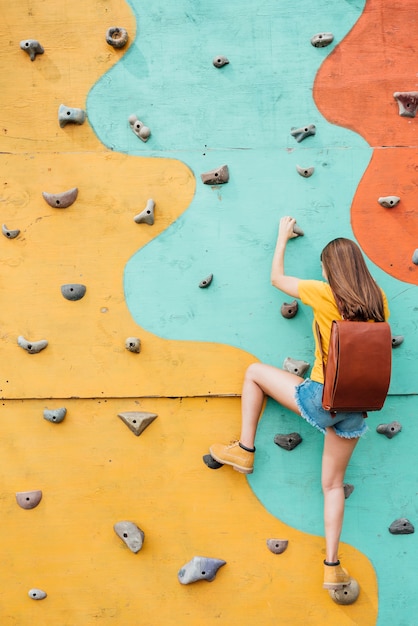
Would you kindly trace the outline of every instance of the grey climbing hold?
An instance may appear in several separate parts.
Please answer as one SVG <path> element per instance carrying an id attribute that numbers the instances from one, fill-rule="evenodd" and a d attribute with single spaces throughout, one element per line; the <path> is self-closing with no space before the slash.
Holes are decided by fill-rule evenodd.
<path id="1" fill-rule="evenodd" d="M 70 301 L 77 301 L 83 298 L 86 292 L 86 286 L 82 284 L 77 284 L 72 283 L 66 284 L 61 286 L 61 292 L 64 298 Z"/>
<path id="2" fill-rule="evenodd" d="M 288 540 L 278 539 L 271 538 L 266 541 L 269 550 L 275 554 L 281 554 L 287 549 L 288 545 Z"/>
<path id="3" fill-rule="evenodd" d="M 199 286 L 200 288 L 204 288 L 208 287 L 211 283 L 213 279 L 213 274 L 210 274 L 199 283 Z"/>
<path id="4" fill-rule="evenodd" d="M 18 492 L 15 494 L 17 503 L 21 508 L 29 510 L 35 508 L 40 502 L 42 498 L 42 490 L 34 490 L 32 491 Z"/>
<path id="5" fill-rule="evenodd" d="M 333 601 L 341 605 L 349 605 L 354 603 L 358 598 L 360 592 L 360 588 L 358 582 L 353 578 L 350 579 L 350 584 L 346 585 L 339 589 L 329 590 L 329 594 Z"/>
<path id="6" fill-rule="evenodd" d="M 409 520 L 405 518 L 400 518 L 391 523 L 389 530 L 390 534 L 413 534 L 415 531 L 413 524 Z"/>
<path id="7" fill-rule="evenodd" d="M 65 127 L 68 124 L 73 124 L 82 125 L 86 118 L 86 114 L 84 110 L 80 108 L 69 107 L 63 104 L 60 104 L 58 112 L 58 118 L 59 124 L 61 128 Z"/>
<path id="8" fill-rule="evenodd" d="M 28 595 L 31 599 L 36 600 L 42 600 L 46 598 L 48 594 L 44 591 L 38 588 L 33 588 L 29 590 Z"/>
<path id="9" fill-rule="evenodd" d="M 2 227 L 2 233 L 6 238 L 13 239 L 17 237 L 20 233 L 20 230 L 16 229 L 17 230 L 12 230 L 8 229 L 6 225 L 3 224 Z"/>
<path id="10" fill-rule="evenodd" d="M 125 346 L 128 351 L 136 353 L 140 353 L 141 349 L 141 341 L 139 338 L 135 337 L 128 337 L 125 342 Z"/>
<path id="11" fill-rule="evenodd" d="M 294 300 L 290 303 L 283 303 L 281 307 L 281 312 L 282 316 L 288 319 L 294 318 L 298 311 L 298 304 L 297 300 Z"/>
<path id="12" fill-rule="evenodd" d="M 418 107 L 418 91 L 412 91 L 410 92 L 395 92 L 393 95 L 398 104 L 399 115 L 403 117 L 409 117 L 414 118 L 416 114 Z"/>
<path id="13" fill-rule="evenodd" d="M 376 431 L 380 434 L 384 434 L 387 438 L 391 439 L 392 438 L 402 430 L 402 425 L 397 421 L 392 421 L 392 422 L 385 424 L 381 424 L 377 426 Z"/>
<path id="14" fill-rule="evenodd" d="M 127 412 L 119 413 L 118 415 L 122 420 L 137 437 L 155 420 L 158 415 L 154 413 L 144 412 Z"/>
<path id="15" fill-rule="evenodd" d="M 49 341 L 45 340 L 41 340 L 33 342 L 26 340 L 23 336 L 19 336 L 17 340 L 18 345 L 31 354 L 38 353 L 47 347 Z"/>
<path id="16" fill-rule="evenodd" d="M 304 231 L 296 224 L 294 224 L 293 229 L 293 233 L 297 236 L 304 236 Z"/>
<path id="17" fill-rule="evenodd" d="M 300 434 L 296 432 L 293 432 L 289 434 L 276 434 L 274 438 L 274 443 L 278 445 L 278 446 L 282 448 L 290 451 L 297 447 L 302 441 Z"/>
<path id="18" fill-rule="evenodd" d="M 345 483 L 343 484 L 344 496 L 346 500 L 353 492 L 355 487 L 351 484 Z"/>
<path id="19" fill-rule="evenodd" d="M 227 57 L 223 56 L 216 56 L 213 60 L 213 64 L 215 67 L 220 68 L 230 63 Z"/>
<path id="20" fill-rule="evenodd" d="M 27 52 L 30 57 L 31 61 L 35 61 L 36 55 L 44 53 L 44 49 L 38 40 L 30 39 L 20 41 L 20 48 L 26 52 Z"/>
<path id="21" fill-rule="evenodd" d="M 140 223 L 145 223 L 153 226 L 155 217 L 154 214 L 155 204 L 154 200 L 150 199 L 147 202 L 146 206 L 143 211 L 134 217 L 134 221 L 139 224 Z"/>
<path id="22" fill-rule="evenodd" d="M 53 194 L 46 192 L 42 192 L 42 195 L 48 205 L 54 208 L 59 208 L 63 209 L 68 207 L 72 205 L 75 201 L 77 197 L 78 193 L 78 188 L 72 188 L 68 190 L 57 194 Z"/>
<path id="23" fill-rule="evenodd" d="M 302 360 L 292 359 L 294 358 L 287 357 L 283 364 L 283 369 L 289 372 L 297 375 L 303 377 L 309 368 L 311 364 Z"/>
<path id="24" fill-rule="evenodd" d="M 314 168 L 315 169 L 313 166 L 304 168 L 298 165 L 296 165 L 296 169 L 299 174 L 303 177 L 307 178 L 311 176 L 314 172 Z"/>
<path id="25" fill-rule="evenodd" d="M 226 184 L 229 180 L 229 170 L 226 164 L 217 168 L 201 174 L 201 179 L 204 184 L 211 185 Z"/>
<path id="26" fill-rule="evenodd" d="M 66 407 L 62 407 L 60 408 L 51 410 L 47 409 L 44 409 L 43 414 L 44 419 L 53 423 L 61 423 L 65 418 L 67 411 Z"/>
<path id="27" fill-rule="evenodd" d="M 412 256 L 412 262 L 416 265 L 418 265 L 418 247 L 414 252 Z"/>
<path id="28" fill-rule="evenodd" d="M 301 142 L 302 141 L 306 138 L 312 135 L 316 135 L 316 126 L 312 124 L 299 128 L 291 127 L 291 135 L 295 138 L 297 142 Z"/>
<path id="29" fill-rule="evenodd" d="M 385 197 L 380 197 L 379 196 L 378 201 L 380 205 L 386 208 L 394 208 L 400 202 L 400 198 L 397 196 L 387 196 Z"/>
<path id="30" fill-rule="evenodd" d="M 404 336 L 400 335 L 393 335 L 392 338 L 392 346 L 393 348 L 397 347 L 402 344 L 404 340 Z"/>
<path id="31" fill-rule="evenodd" d="M 106 42 L 113 47 L 118 49 L 123 48 L 127 44 L 128 40 L 128 33 L 126 29 L 121 27 L 109 27 L 106 33 Z"/>
<path id="32" fill-rule="evenodd" d="M 329 45 L 333 42 L 334 38 L 333 34 L 329 32 L 325 32 L 323 33 L 319 33 L 314 35 L 311 39 L 311 44 L 315 47 L 320 48 L 325 47 Z"/>
<path id="33" fill-rule="evenodd" d="M 204 463 L 211 469 L 218 469 L 224 466 L 223 465 L 223 464 L 216 461 L 210 454 L 207 454 L 202 457 Z"/>
<path id="34" fill-rule="evenodd" d="M 145 536 L 144 533 L 137 525 L 130 521 L 121 521 L 114 524 L 114 528 L 115 532 L 122 540 L 133 553 L 139 552 L 142 548 Z"/>
<path id="35" fill-rule="evenodd" d="M 143 122 L 139 120 L 135 114 L 132 114 L 128 119 L 131 129 L 137 137 L 138 136 L 143 142 L 147 142 L 151 134 L 151 131 L 149 127 L 145 126 Z"/>
<path id="36" fill-rule="evenodd" d="M 181 584 L 188 584 L 202 580 L 205 580 L 209 582 L 213 581 L 220 567 L 225 565 L 226 561 L 219 559 L 199 556 L 195 556 L 192 560 L 185 564 L 178 572 L 178 579 Z"/>

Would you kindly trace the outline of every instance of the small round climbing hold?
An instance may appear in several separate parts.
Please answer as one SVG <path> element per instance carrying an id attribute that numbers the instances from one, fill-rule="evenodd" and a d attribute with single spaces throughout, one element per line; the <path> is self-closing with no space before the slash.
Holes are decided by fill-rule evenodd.
<path id="1" fill-rule="evenodd" d="M 34 491 L 17 492 L 15 495 L 17 504 L 22 508 L 28 510 L 35 508 L 40 502 L 42 498 L 42 490 L 32 490 Z"/>
<path id="2" fill-rule="evenodd" d="M 66 284 L 61 286 L 61 292 L 64 298 L 70 301 L 77 301 L 83 298 L 86 292 L 86 286 L 82 284 Z"/>
<path id="3" fill-rule="evenodd" d="M 210 274 L 200 282 L 199 285 L 200 288 L 207 288 L 211 283 L 213 279 L 213 274 Z"/>
<path id="4" fill-rule="evenodd" d="M 134 523 L 130 521 L 121 521 L 114 524 L 114 531 L 122 540 L 133 553 L 139 552 L 142 548 L 145 536 L 144 532 Z"/>
<path id="5" fill-rule="evenodd" d="M 319 33 L 315 35 L 311 38 L 311 44 L 315 47 L 320 48 L 325 47 L 329 45 L 333 42 L 334 38 L 333 34 L 329 32 L 325 32 L 327 33 Z"/>
<path id="6" fill-rule="evenodd" d="M 204 184 L 209 185 L 218 185 L 227 183 L 229 180 L 229 169 L 226 164 L 217 168 L 201 174 L 201 179 Z"/>
<path id="7" fill-rule="evenodd" d="M 398 111 L 400 116 L 405 117 L 414 118 L 416 114 L 418 107 L 418 91 L 412 91 L 410 92 L 395 92 L 393 95 L 398 104 Z"/>
<path id="8" fill-rule="evenodd" d="M 295 300 L 290 303 L 283 303 L 281 307 L 281 313 L 283 317 L 289 319 L 294 318 L 298 311 L 298 304 L 297 300 Z"/>
<path id="9" fill-rule="evenodd" d="M 30 57 L 31 61 L 35 61 L 36 55 L 44 53 L 44 49 L 41 44 L 36 40 L 32 39 L 28 39 L 20 42 L 20 48 L 26 52 L 27 52 Z"/>
<path id="10" fill-rule="evenodd" d="M 46 598 L 48 594 L 44 591 L 38 588 L 33 588 L 29 590 L 28 594 L 29 598 L 33 599 L 34 600 L 41 600 Z"/>
<path id="11" fill-rule="evenodd" d="M 82 125 L 86 118 L 86 114 L 84 110 L 80 108 L 71 107 L 61 104 L 58 111 L 58 118 L 59 124 L 61 128 L 65 127 L 68 124 L 75 124 Z"/>
<path id="12" fill-rule="evenodd" d="M 41 193 L 47 204 L 54 208 L 59 208 L 63 209 L 68 207 L 72 205 L 75 201 L 77 197 L 78 193 L 78 188 L 73 188 L 61 193 L 55 194 L 44 192 Z"/>
<path id="13" fill-rule="evenodd" d="M 402 344 L 404 340 L 404 336 L 400 335 L 393 335 L 392 338 L 392 346 L 393 348 L 397 347 Z"/>
<path id="14" fill-rule="evenodd" d="M 339 589 L 329 590 L 329 594 L 333 601 L 341 605 L 349 605 L 354 603 L 358 598 L 360 592 L 360 588 L 358 582 L 353 578 L 351 578 L 350 584 L 346 585 Z"/>
<path id="15" fill-rule="evenodd" d="M 309 167 L 305 167 L 305 168 L 298 165 L 296 165 L 296 169 L 299 174 L 303 177 L 307 178 L 311 176 L 314 172 L 314 168 L 313 166 Z"/>
<path id="16" fill-rule="evenodd" d="M 393 421 L 390 423 L 377 425 L 376 431 L 380 434 L 384 434 L 387 438 L 391 439 L 392 438 L 402 430 L 402 425 L 397 421 Z"/>
<path id="17" fill-rule="evenodd" d="M 106 33 L 106 42 L 110 45 L 115 48 L 123 48 L 127 44 L 128 40 L 128 33 L 126 29 L 121 27 L 110 27 Z"/>
<path id="18" fill-rule="evenodd" d="M 44 409 L 43 414 L 44 419 L 51 422 L 52 423 L 61 423 L 65 418 L 67 411 L 66 407 L 62 407 L 60 408 L 51 410 L 47 409 Z"/>
<path id="19" fill-rule="evenodd" d="M 267 546 L 272 553 L 276 554 L 281 554 L 287 549 L 288 545 L 288 540 L 271 538 L 266 540 Z"/>
<path id="20" fill-rule="evenodd" d="M 138 118 L 135 114 L 131 114 L 128 119 L 132 132 L 144 142 L 147 142 L 151 134 L 151 130 L 141 121 Z"/>
<path id="21" fill-rule="evenodd" d="M 392 195 L 393 196 L 379 197 L 378 200 L 379 204 L 384 207 L 387 208 L 393 208 L 397 206 L 397 205 L 400 201 L 400 197 Z"/>
<path id="22" fill-rule="evenodd" d="M 135 337 L 128 337 L 125 342 L 125 346 L 128 351 L 135 353 L 140 353 L 141 349 L 141 341 L 139 338 Z"/>
<path id="23" fill-rule="evenodd" d="M 226 56 L 216 56 L 213 60 L 213 65 L 218 68 L 220 68 L 230 63 Z"/>
<path id="24" fill-rule="evenodd" d="M 283 369 L 289 372 L 297 375 L 301 377 L 306 373 L 310 366 L 308 362 L 301 360 L 294 359 L 288 356 L 283 363 Z"/>
<path id="25" fill-rule="evenodd" d="M 274 438 L 274 443 L 280 447 L 287 450 L 292 450 L 299 445 L 302 441 L 300 434 L 296 432 L 293 432 L 289 434 L 276 434 Z"/>
<path id="26" fill-rule="evenodd" d="M 404 518 L 400 518 L 391 523 L 388 531 L 392 534 L 413 534 L 415 530 L 413 525 L 408 519 Z"/>

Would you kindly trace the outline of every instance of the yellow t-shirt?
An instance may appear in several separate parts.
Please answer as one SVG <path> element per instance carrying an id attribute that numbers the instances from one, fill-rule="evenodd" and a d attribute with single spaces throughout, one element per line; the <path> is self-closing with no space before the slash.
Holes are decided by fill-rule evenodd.
<path id="1" fill-rule="evenodd" d="M 298 284 L 299 297 L 303 303 L 310 306 L 313 310 L 314 317 L 312 326 L 315 343 L 315 361 L 310 376 L 311 379 L 320 383 L 324 383 L 322 359 L 316 332 L 316 321 L 320 329 L 325 364 L 328 356 L 329 340 L 332 321 L 342 319 L 337 307 L 335 300 L 330 287 L 327 283 L 317 280 L 300 280 Z M 389 310 L 386 296 L 382 290 L 385 319 L 389 319 Z"/>

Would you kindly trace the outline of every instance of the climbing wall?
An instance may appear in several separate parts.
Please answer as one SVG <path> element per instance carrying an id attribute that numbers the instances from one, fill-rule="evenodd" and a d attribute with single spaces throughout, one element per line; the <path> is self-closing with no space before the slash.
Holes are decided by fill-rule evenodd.
<path id="1" fill-rule="evenodd" d="M 271 0 L 260 3 L 179 0 L 175 3 L 105 0 L 77 2 L 33 0 L 0 6 L 7 39 L 1 56 L 2 102 L 0 137 L 1 262 L 2 266 L 0 438 L 1 512 L 0 624 L 4 625 L 181 624 L 278 624 L 413 626 L 416 612 L 414 572 L 418 551 L 414 532 L 389 533 L 389 526 L 412 531 L 417 522 L 416 479 L 412 469 L 415 456 L 417 283 L 416 168 L 416 74 L 411 64 L 418 26 L 412 1 L 368 0 L 333 4 L 321 0 L 297 6 Z M 360 584 L 360 598 L 349 606 L 336 604 L 321 587 L 324 550 L 320 472 L 322 436 L 271 401 L 267 402 L 258 432 L 255 472 L 247 478 L 226 468 L 210 470 L 202 460 L 212 442 L 235 438 L 239 427 L 241 383 L 246 366 L 256 359 L 282 366 L 287 357 L 312 361 L 311 316 L 303 305 L 291 320 L 280 314 L 286 296 L 270 287 L 269 276 L 279 217 L 292 213 L 305 234 L 290 242 L 286 262 L 290 274 L 320 279 L 319 252 L 329 239 L 340 235 L 357 239 L 373 274 L 388 294 L 394 340 L 391 392 L 383 411 L 369 417 L 369 432 L 357 449 L 345 479 L 350 486 L 340 555 Z M 303 442 L 290 452 L 275 445 L 274 436 L 298 431 Z M 207 570 L 203 580 L 192 581 L 200 556 Z M 288 546 L 279 555 L 268 546 Z M 406 93 L 400 105 L 393 93 Z"/>

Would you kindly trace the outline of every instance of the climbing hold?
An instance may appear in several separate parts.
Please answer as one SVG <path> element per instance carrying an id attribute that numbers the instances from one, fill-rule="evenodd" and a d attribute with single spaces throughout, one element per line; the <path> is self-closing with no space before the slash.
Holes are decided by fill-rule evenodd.
<path id="1" fill-rule="evenodd" d="M 326 33 L 319 33 L 315 35 L 311 38 L 311 44 L 315 47 L 320 48 L 325 47 L 329 45 L 333 42 L 334 38 L 333 34 L 329 32 L 324 32 Z"/>
<path id="2" fill-rule="evenodd" d="M 24 349 L 31 354 L 37 353 L 41 351 L 46 348 L 48 344 L 48 340 L 41 340 L 34 342 L 27 341 L 23 336 L 19 336 L 17 341 L 18 345 Z"/>
<path id="3" fill-rule="evenodd" d="M 210 454 L 207 454 L 202 457 L 204 462 L 209 468 L 214 469 L 218 469 L 223 466 L 223 464 L 216 461 Z"/>
<path id="4" fill-rule="evenodd" d="M 329 590 L 329 594 L 333 601 L 341 605 L 347 605 L 352 604 L 356 601 L 358 597 L 360 592 L 360 588 L 358 582 L 353 578 L 350 579 L 350 584 L 346 585 L 339 589 Z"/>
<path id="5" fill-rule="evenodd" d="M 178 579 L 181 584 L 187 584 L 199 581 L 200 580 L 213 581 L 219 568 L 226 564 L 226 561 L 220 559 L 197 556 L 194 556 L 192 560 L 185 564 L 178 572 Z"/>
<path id="6" fill-rule="evenodd" d="M 283 369 L 289 372 L 297 375 L 303 377 L 309 368 L 311 364 L 302 360 L 298 360 L 288 357 L 287 357 L 283 364 Z"/>
<path id="7" fill-rule="evenodd" d="M 13 239 L 17 237 L 19 235 L 20 231 L 21 230 L 15 229 L 17 230 L 9 230 L 3 223 L 2 228 L 2 233 L 6 238 Z"/>
<path id="8" fill-rule="evenodd" d="M 279 539 L 275 539 L 271 538 L 273 539 L 267 539 L 266 543 L 267 543 L 269 550 L 275 554 L 280 554 L 284 552 L 287 548 L 288 546 L 288 540 Z"/>
<path id="9" fill-rule="evenodd" d="M 86 286 L 82 284 L 66 284 L 61 286 L 61 292 L 64 298 L 70 301 L 77 301 L 83 298 L 86 292 Z"/>
<path id="10" fill-rule="evenodd" d="M 343 484 L 344 496 L 346 500 L 350 495 L 351 495 L 354 490 L 354 485 L 346 483 Z"/>
<path id="11" fill-rule="evenodd" d="M 31 61 L 35 60 L 37 54 L 44 54 L 44 49 L 38 40 L 30 39 L 20 41 L 20 48 L 26 52 L 27 52 L 30 57 Z"/>
<path id="12" fill-rule="evenodd" d="M 294 224 L 293 229 L 294 234 L 298 236 L 304 236 L 304 231 L 296 224 Z"/>
<path id="13" fill-rule="evenodd" d="M 391 423 L 385 424 L 381 424 L 377 426 L 376 431 L 381 434 L 384 434 L 387 438 L 391 439 L 392 438 L 398 433 L 402 430 L 402 425 L 397 421 L 392 421 Z"/>
<path id="14" fill-rule="evenodd" d="M 58 111 L 58 118 L 59 124 L 61 128 L 65 127 L 69 123 L 81 125 L 83 124 L 86 118 L 85 110 L 78 108 L 74 108 L 61 104 Z"/>
<path id="15" fill-rule="evenodd" d="M 141 341 L 139 338 L 133 337 L 128 337 L 125 342 L 125 346 L 128 351 L 136 353 L 140 353 L 141 347 Z"/>
<path id="16" fill-rule="evenodd" d="M 305 168 L 302 167 L 298 165 L 296 165 L 297 172 L 302 176 L 306 178 L 311 177 L 314 172 L 314 168 L 313 166 Z"/>
<path id="17" fill-rule="evenodd" d="M 122 540 L 133 553 L 136 553 L 140 551 L 143 545 L 145 535 L 143 531 L 137 526 L 133 522 L 127 521 L 121 521 L 114 524 L 114 528 L 115 532 Z"/>
<path id="18" fill-rule="evenodd" d="M 292 318 L 297 314 L 298 310 L 298 304 L 297 300 L 295 300 L 290 303 L 283 303 L 281 307 L 281 312 L 282 316 L 288 319 Z"/>
<path id="19" fill-rule="evenodd" d="M 394 208 L 399 203 L 400 199 L 399 197 L 395 196 L 387 196 L 385 197 L 380 197 L 379 196 L 378 201 L 380 205 L 386 208 Z"/>
<path id="20" fill-rule="evenodd" d="M 136 223 L 145 223 L 150 225 L 154 225 L 154 214 L 155 202 L 151 199 L 149 199 L 144 210 L 133 218 Z"/>
<path id="21" fill-rule="evenodd" d="M 413 525 L 408 519 L 404 518 L 400 518 L 391 523 L 389 530 L 390 534 L 412 534 L 415 530 Z"/>
<path id="22" fill-rule="evenodd" d="M 398 104 L 399 115 L 403 117 L 415 117 L 417 111 L 418 105 L 418 92 L 414 91 L 409 92 L 395 92 L 393 95 Z"/>
<path id="23" fill-rule="evenodd" d="M 412 262 L 416 265 L 418 265 L 418 249 L 416 249 L 413 254 L 412 257 Z"/>
<path id="24" fill-rule="evenodd" d="M 403 343 L 404 339 L 405 338 L 401 335 L 393 335 L 392 338 L 392 346 L 393 348 L 397 347 Z"/>
<path id="25" fill-rule="evenodd" d="M 295 432 L 288 434 L 276 434 L 274 438 L 274 443 L 280 447 L 287 450 L 292 450 L 299 445 L 302 441 L 300 434 Z"/>
<path id="26" fill-rule="evenodd" d="M 65 417 L 67 412 L 66 408 L 62 407 L 63 408 L 53 409 L 55 410 L 44 409 L 43 413 L 43 417 L 48 421 L 52 422 L 53 423 L 59 423 L 63 421 Z"/>
<path id="27" fill-rule="evenodd" d="M 223 165 L 218 168 L 209 171 L 201 174 L 201 179 L 204 184 L 211 185 L 224 184 L 229 181 L 229 170 L 227 165 Z"/>
<path id="28" fill-rule="evenodd" d="M 110 27 L 106 33 L 106 42 L 113 47 L 118 49 L 124 47 L 128 41 L 128 33 L 126 29 L 121 27 Z"/>
<path id="29" fill-rule="evenodd" d="M 44 591 L 38 588 L 33 588 L 29 590 L 28 595 L 31 599 L 36 600 L 41 600 L 46 598 L 48 594 Z"/>
<path id="30" fill-rule="evenodd" d="M 16 497 L 17 504 L 22 508 L 27 510 L 35 508 L 40 502 L 42 498 L 42 491 L 38 490 L 33 491 L 17 492 Z"/>
<path id="31" fill-rule="evenodd" d="M 151 131 L 149 127 L 145 126 L 143 122 L 139 120 L 135 114 L 132 114 L 128 119 L 131 129 L 143 142 L 146 142 L 149 138 L 151 134 Z"/>
<path id="32" fill-rule="evenodd" d="M 224 56 L 218 56 L 213 59 L 213 65 L 218 68 L 220 68 L 228 64 L 229 64 L 229 60 Z"/>
<path id="33" fill-rule="evenodd" d="M 298 128 L 292 127 L 291 130 L 291 135 L 295 138 L 297 142 L 301 142 L 302 141 L 307 137 L 313 135 L 315 135 L 316 131 L 316 128 L 314 124 L 311 124 L 304 127 Z"/>
<path id="34" fill-rule="evenodd" d="M 72 205 L 75 201 L 77 197 L 78 193 L 78 188 L 73 188 L 58 194 L 53 194 L 45 192 L 41 192 L 47 204 L 54 208 L 66 208 Z"/>
<path id="35" fill-rule="evenodd" d="M 213 274 L 210 274 L 199 283 L 199 287 L 201 288 L 205 288 L 209 286 L 211 283 L 213 279 Z"/>
<path id="36" fill-rule="evenodd" d="M 142 412 L 125 412 L 117 414 L 122 420 L 136 436 L 139 436 L 155 419 L 158 415 L 154 413 Z"/>

